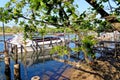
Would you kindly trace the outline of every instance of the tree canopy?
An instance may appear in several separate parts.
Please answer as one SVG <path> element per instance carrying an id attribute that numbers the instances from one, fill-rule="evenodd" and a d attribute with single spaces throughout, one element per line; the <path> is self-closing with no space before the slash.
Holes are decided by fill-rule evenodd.
<path id="1" fill-rule="evenodd" d="M 115 22 L 119 23 L 120 17 L 119 15 L 120 11 L 120 1 L 118 0 L 112 0 L 117 6 L 116 7 L 112 7 L 112 4 L 110 2 L 111 0 L 84 0 L 89 3 L 93 8 L 90 14 L 94 14 L 94 19 L 92 15 L 92 17 L 88 19 L 87 14 L 88 16 L 88 12 L 84 12 L 80 14 L 77 13 L 77 8 L 79 4 L 78 5 L 74 4 L 74 0 L 9 0 L 11 1 L 7 2 L 4 8 L 2 6 L 0 9 L 1 14 L 0 12 L 1 17 L 0 20 L 5 22 L 7 23 L 12 20 L 14 20 L 16 23 L 22 25 L 20 26 L 24 26 L 26 31 L 37 31 L 34 29 L 38 29 L 35 27 L 40 26 L 42 26 L 46 24 L 49 25 L 53 25 L 57 27 L 69 27 L 79 25 L 83 26 L 84 27 L 80 27 L 85 29 L 87 26 L 87 28 L 93 26 L 91 22 L 93 21 L 98 23 L 102 22 L 102 21 L 96 19 L 97 14 L 100 14 L 102 18 L 105 18 L 108 22 L 112 23 Z M 103 3 L 108 3 L 111 10 L 109 13 L 105 10 L 104 11 L 104 7 Z M 120 28 L 118 24 L 117 27 L 118 28 L 114 27 L 114 28 L 120 30 Z M 86 24 L 87 22 L 87 25 L 83 25 Z M 90 25 L 92 26 L 89 26 Z"/>
<path id="2" fill-rule="evenodd" d="M 74 33 L 78 35 L 79 39 L 81 39 L 82 43 L 83 43 L 81 48 L 85 54 L 85 56 L 86 62 L 87 60 L 87 56 L 86 56 L 88 53 L 92 53 L 91 51 L 91 47 L 94 45 L 94 41 L 93 37 L 86 35 L 81 35 L 87 33 L 86 29 L 87 30 L 94 30 L 100 32 L 106 30 L 112 31 L 110 29 L 114 30 L 115 29 L 116 29 L 120 31 L 120 25 L 119 20 L 120 22 L 120 15 L 119 17 L 120 11 L 120 1 L 118 0 L 112 0 L 116 5 L 114 8 L 110 2 L 111 0 L 84 0 L 87 2 L 92 6 L 92 9 L 85 11 L 81 13 L 78 13 L 77 9 L 79 4 L 77 5 L 73 2 L 76 0 L 10 0 L 10 1 L 6 3 L 5 7 L 1 7 L 0 10 L 0 21 L 7 23 L 12 20 L 13 20 L 18 24 L 22 26 L 24 26 L 24 32 L 25 36 L 31 36 L 34 32 L 38 31 L 38 28 L 38 27 L 43 26 L 45 27 L 39 31 L 42 35 L 46 34 L 46 26 L 52 25 L 58 28 L 61 27 L 65 28 L 64 31 L 67 28 L 71 29 Z M 108 3 L 110 8 L 110 10 L 108 13 L 104 8 L 104 3 Z M 101 18 L 97 18 L 98 13 L 99 14 L 101 15 Z M 54 49 L 64 48 L 62 47 L 58 47 Z M 66 48 L 67 49 L 65 46 L 65 52 L 67 55 Z"/>

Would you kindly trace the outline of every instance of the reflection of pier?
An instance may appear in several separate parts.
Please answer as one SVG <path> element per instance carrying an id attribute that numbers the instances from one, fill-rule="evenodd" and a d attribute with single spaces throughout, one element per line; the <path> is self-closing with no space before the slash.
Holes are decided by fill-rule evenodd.
<path id="1" fill-rule="evenodd" d="M 45 48 L 45 52 L 44 54 L 42 50 L 41 52 L 42 48 L 42 46 L 41 46 L 41 50 L 40 51 L 27 52 L 25 54 L 22 50 L 22 46 L 20 49 L 21 49 L 21 53 L 18 53 L 18 46 L 17 45 L 5 42 L 5 47 L 6 45 L 4 53 L 5 57 L 5 73 L 8 73 L 5 75 L 9 77 L 10 79 L 11 77 L 10 66 L 11 62 L 10 64 L 10 59 L 11 59 L 15 62 L 14 67 L 14 79 L 17 80 L 17 79 L 20 80 L 20 66 L 19 61 L 20 61 L 24 64 L 28 66 L 30 66 L 34 64 L 42 62 L 43 64 L 43 61 L 49 60 L 53 57 L 57 57 L 57 55 L 52 55 L 48 54 L 50 53 L 50 49 L 53 47 L 50 45 L 49 44 L 47 45 L 51 47 L 49 48 Z M 58 44 L 53 44 L 53 46 L 57 45 Z M 2 51 L 1 53 L 3 54 Z M 8 80 L 10 80 L 9 78 Z"/>
<path id="2" fill-rule="evenodd" d="M 47 52 L 46 50 L 44 54 L 43 54 L 39 52 L 30 52 L 26 54 L 19 54 L 19 61 L 20 59 L 22 63 L 28 65 L 26 66 L 31 66 L 31 65 L 39 63 L 43 63 L 43 60 L 45 60 L 45 61 L 53 59 L 53 57 L 58 57 L 58 55 L 53 55 L 49 54 L 49 51 L 51 50 L 47 50 Z"/>

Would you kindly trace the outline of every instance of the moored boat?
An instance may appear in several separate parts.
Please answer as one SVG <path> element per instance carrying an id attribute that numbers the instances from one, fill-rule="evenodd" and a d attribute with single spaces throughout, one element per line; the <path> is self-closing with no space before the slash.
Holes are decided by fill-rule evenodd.
<path id="1" fill-rule="evenodd" d="M 54 35 L 59 36 L 64 36 L 64 33 L 57 33 Z"/>
<path id="2" fill-rule="evenodd" d="M 22 34 L 15 34 L 13 38 L 11 38 L 6 41 L 8 43 L 13 45 L 8 45 L 10 46 L 9 47 L 11 50 L 14 46 L 15 45 L 17 45 L 18 51 L 19 54 L 21 52 L 21 48 L 23 48 L 23 53 L 26 49 L 26 51 L 36 51 L 41 50 L 43 44 L 44 44 L 44 48 L 47 49 L 51 48 L 53 45 L 56 45 L 62 42 L 64 40 L 59 37 L 55 36 L 50 36 L 44 37 L 44 39 L 40 37 L 34 37 L 31 39 L 26 39 L 24 42 L 24 38 Z"/>

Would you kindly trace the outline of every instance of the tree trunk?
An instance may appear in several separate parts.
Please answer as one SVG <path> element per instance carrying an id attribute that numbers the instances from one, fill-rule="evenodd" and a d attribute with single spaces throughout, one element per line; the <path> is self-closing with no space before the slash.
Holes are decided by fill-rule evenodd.
<path id="1" fill-rule="evenodd" d="M 115 22 L 111 24 L 115 27 L 113 28 L 117 29 L 119 32 L 120 30 L 120 23 L 119 22 Z"/>

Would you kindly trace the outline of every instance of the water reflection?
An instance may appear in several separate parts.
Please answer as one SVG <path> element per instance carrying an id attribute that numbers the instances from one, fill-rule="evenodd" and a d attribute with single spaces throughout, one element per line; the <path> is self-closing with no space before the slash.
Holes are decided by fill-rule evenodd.
<path id="1" fill-rule="evenodd" d="M 3 61 L 0 61 L 0 79 L 6 80 L 5 79 L 4 70 L 4 66 Z"/>
<path id="2" fill-rule="evenodd" d="M 70 65 L 56 61 L 55 61 L 50 58 L 45 58 L 45 54 L 49 54 L 49 51 L 45 50 L 44 54 L 40 52 L 32 52 L 20 54 L 18 54 L 19 58 L 18 64 L 19 62 L 20 66 L 20 71 L 21 75 L 20 73 L 21 80 L 29 80 L 34 76 L 40 76 L 41 78 L 41 80 L 59 80 L 57 79 L 61 78 L 63 72 L 67 69 L 71 67 Z M 11 80 L 14 80 L 14 71 L 13 73 L 14 69 L 13 66 L 15 63 L 15 61 L 13 60 L 11 60 L 11 67 L 10 65 L 11 71 Z M 64 79 L 67 80 L 69 79 L 69 77 L 65 77 L 63 76 Z M 6 77 L 4 76 L 3 80 L 6 80 Z M 2 67 L 3 69 L 5 68 L 3 67 Z M 4 73 L 1 74 L 4 75 Z"/>
<path id="3" fill-rule="evenodd" d="M 19 58 L 18 64 L 19 62 L 20 66 L 20 71 L 21 75 L 20 73 L 21 80 L 29 80 L 34 76 L 40 76 L 41 78 L 41 80 L 58 80 L 62 74 L 66 69 L 71 67 L 70 65 L 66 64 L 56 61 L 52 60 L 52 58 L 51 57 L 47 58 L 44 58 L 46 57 L 44 56 L 49 54 L 49 51 L 45 50 L 44 54 L 41 52 L 34 52 L 20 53 L 18 54 Z M 10 78 L 10 76 L 5 76 L 4 69 L 5 71 L 5 66 L 3 61 L 1 62 L 0 63 L 0 79 L 6 80 Z M 11 70 L 10 68 L 11 72 L 11 80 L 14 80 L 14 69 L 13 65 L 15 64 L 14 58 L 13 60 L 12 58 L 10 66 Z M 82 60 L 84 60 L 84 53 L 82 52 L 80 52 L 79 58 Z M 69 44 L 70 48 L 75 48 L 75 44 L 73 43 L 71 43 Z M 67 80 L 70 78 L 68 77 L 64 77 L 65 80 L 67 79 Z M 76 60 L 71 58 L 71 59 L 69 60 L 74 61 Z M 15 56 L 14 54 L 13 56 Z"/>
<path id="4" fill-rule="evenodd" d="M 55 61 L 50 58 L 45 58 L 45 54 L 44 56 L 41 52 L 33 52 L 32 55 L 24 55 L 24 59 L 21 60 L 22 64 L 21 65 L 21 74 L 22 74 L 21 76 L 23 80 L 30 80 L 33 76 L 40 76 L 41 78 L 41 80 L 46 80 L 44 79 L 49 80 L 55 80 L 55 78 L 57 78 L 56 80 L 58 79 L 67 67 L 70 67 L 70 65 L 67 65 L 63 63 Z M 30 54 L 32 53 L 28 53 L 26 54 Z M 43 53 L 46 54 L 46 53 L 47 52 Z M 24 79 L 23 78 L 24 76 Z"/>
<path id="5" fill-rule="evenodd" d="M 6 80 L 11 80 L 11 75 L 10 66 L 9 65 L 5 65 L 5 70 Z"/>
<path id="6" fill-rule="evenodd" d="M 24 67 L 24 79 L 26 80 L 31 79 L 29 78 L 33 76 L 30 76 L 31 74 L 28 73 L 35 73 L 33 74 L 32 75 L 39 75 L 39 76 L 45 73 L 45 65 L 46 67 L 45 63 L 46 61 L 50 61 L 52 59 L 49 57 L 50 58 L 45 58 L 45 55 L 43 54 L 47 54 L 50 56 L 49 54 L 47 53 L 49 52 L 40 53 L 42 52 L 28 52 L 30 53 L 25 53 L 21 54 L 21 61 L 22 65 L 20 66 Z M 49 66 L 48 64 L 47 66 Z"/>

